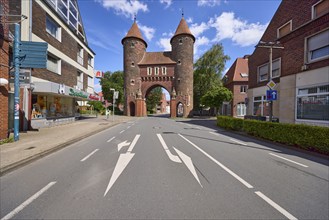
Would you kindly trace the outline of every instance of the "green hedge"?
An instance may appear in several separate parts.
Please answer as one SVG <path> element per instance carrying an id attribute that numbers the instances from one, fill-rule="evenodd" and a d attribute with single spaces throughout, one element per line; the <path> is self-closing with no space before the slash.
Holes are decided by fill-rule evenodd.
<path id="1" fill-rule="evenodd" d="M 299 124 L 274 123 L 261 121 L 251 120 L 247 120 L 239 119 L 231 117 L 223 116 L 217 116 L 217 124 L 218 126 L 226 129 L 238 131 L 242 131 L 254 136 L 281 143 L 296 146 L 305 149 L 318 152 L 329 155 L 329 128 L 327 127 L 314 126 Z"/>

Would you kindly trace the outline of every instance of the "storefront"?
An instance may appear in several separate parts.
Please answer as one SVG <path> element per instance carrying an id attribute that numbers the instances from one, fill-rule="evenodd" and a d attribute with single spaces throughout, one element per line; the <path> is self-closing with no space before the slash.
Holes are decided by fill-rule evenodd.
<path id="1" fill-rule="evenodd" d="M 69 123 L 75 121 L 76 117 L 80 117 L 80 108 L 78 102 L 84 101 L 85 102 L 97 99 L 94 94 L 90 94 L 86 92 L 78 90 L 74 88 L 70 87 L 64 85 L 51 82 L 35 82 L 34 89 L 32 93 L 31 102 L 31 127 L 35 129 L 43 127 L 49 127 L 60 124 L 64 124 Z"/>

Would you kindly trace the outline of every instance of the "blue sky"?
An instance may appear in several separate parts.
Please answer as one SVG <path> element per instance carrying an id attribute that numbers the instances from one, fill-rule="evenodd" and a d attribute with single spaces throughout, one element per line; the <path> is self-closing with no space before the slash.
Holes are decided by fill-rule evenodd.
<path id="1" fill-rule="evenodd" d="M 181 19 L 183 8 L 185 18 L 189 26 L 192 33 L 196 38 L 194 50 L 194 62 L 215 43 L 222 43 L 224 47 L 224 53 L 232 58 L 226 64 L 226 71 L 232 64 L 236 58 L 252 53 L 255 46 L 261 37 L 279 5 L 281 1 L 277 0 L 260 0 L 256 1 L 242 0 L 152 0 L 145 1 L 128 0 L 78 0 L 83 23 L 87 37 L 88 43 L 96 54 L 95 61 L 95 70 L 108 71 L 112 71 L 123 70 L 123 49 L 121 43 L 122 39 L 130 28 L 136 13 L 138 25 L 143 35 L 144 39 L 148 44 L 147 52 L 171 50 L 169 42 L 175 31 Z M 99 81 L 95 79 L 95 91 L 100 91 Z"/>

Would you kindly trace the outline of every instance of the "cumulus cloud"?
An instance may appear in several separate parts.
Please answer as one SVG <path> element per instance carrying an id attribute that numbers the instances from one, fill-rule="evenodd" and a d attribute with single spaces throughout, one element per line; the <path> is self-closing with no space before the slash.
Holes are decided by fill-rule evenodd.
<path id="1" fill-rule="evenodd" d="M 230 39 L 236 44 L 240 46 L 249 46 L 257 43 L 261 37 L 265 30 L 268 24 L 253 23 L 249 23 L 239 18 L 235 18 L 235 14 L 232 12 L 223 12 L 220 16 L 216 16 L 210 19 L 208 23 L 210 26 L 216 29 L 216 36 L 214 41 L 220 41 L 224 39 Z"/>
<path id="2" fill-rule="evenodd" d="M 135 14 L 136 14 L 140 11 L 147 12 L 148 10 L 148 6 L 145 4 L 136 0 L 122 0 L 118 1 L 106 0 L 96 0 L 96 2 L 99 2 L 104 8 L 109 9 L 113 9 L 117 15 L 123 15 L 128 18 L 130 17 L 133 18 Z"/>
<path id="3" fill-rule="evenodd" d="M 218 0 L 198 0 L 198 1 L 197 5 L 200 6 L 208 6 L 213 7 L 221 4 L 219 3 L 222 1 Z"/>
<path id="4" fill-rule="evenodd" d="M 148 41 L 152 40 L 152 37 L 153 39 L 155 33 L 155 29 L 150 27 L 148 27 L 139 23 L 138 25 L 140 29 L 143 33 L 147 40 L 150 40 Z"/>
<path id="5" fill-rule="evenodd" d="M 209 25 L 203 22 L 200 24 L 195 23 L 191 25 L 190 30 L 192 34 L 196 37 L 200 36 L 205 30 L 209 29 Z"/>
<path id="6" fill-rule="evenodd" d="M 198 55 L 199 51 L 199 47 L 204 46 L 205 46 L 209 45 L 210 41 L 207 37 L 203 36 L 201 37 L 196 38 L 196 40 L 194 46 L 194 55 Z"/>
<path id="7" fill-rule="evenodd" d="M 193 22 L 193 18 L 192 17 L 188 17 L 186 20 L 187 23 L 192 23 Z"/>
<path id="8" fill-rule="evenodd" d="M 158 46 L 166 51 L 171 51 L 171 46 L 170 42 L 171 38 L 161 38 L 158 42 L 157 40 L 157 44 Z"/>
<path id="9" fill-rule="evenodd" d="M 163 4 L 167 5 L 164 7 L 167 8 L 172 4 L 172 0 L 160 0 L 161 5 L 162 4 Z"/>

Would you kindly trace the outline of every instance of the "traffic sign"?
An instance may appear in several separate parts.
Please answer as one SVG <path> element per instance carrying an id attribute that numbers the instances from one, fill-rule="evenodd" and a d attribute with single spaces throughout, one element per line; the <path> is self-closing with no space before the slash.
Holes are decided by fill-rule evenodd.
<path id="1" fill-rule="evenodd" d="M 278 90 L 266 90 L 266 100 L 268 101 L 272 101 L 277 100 L 277 94 L 278 96 L 277 91 Z"/>
<path id="2" fill-rule="evenodd" d="M 21 41 L 20 44 L 19 57 L 20 55 L 20 67 L 27 68 L 46 68 L 47 66 L 47 53 L 48 43 L 43 42 L 39 42 Z"/>
<path id="3" fill-rule="evenodd" d="M 271 90 L 276 86 L 276 83 L 272 80 L 268 82 L 267 85 Z"/>

